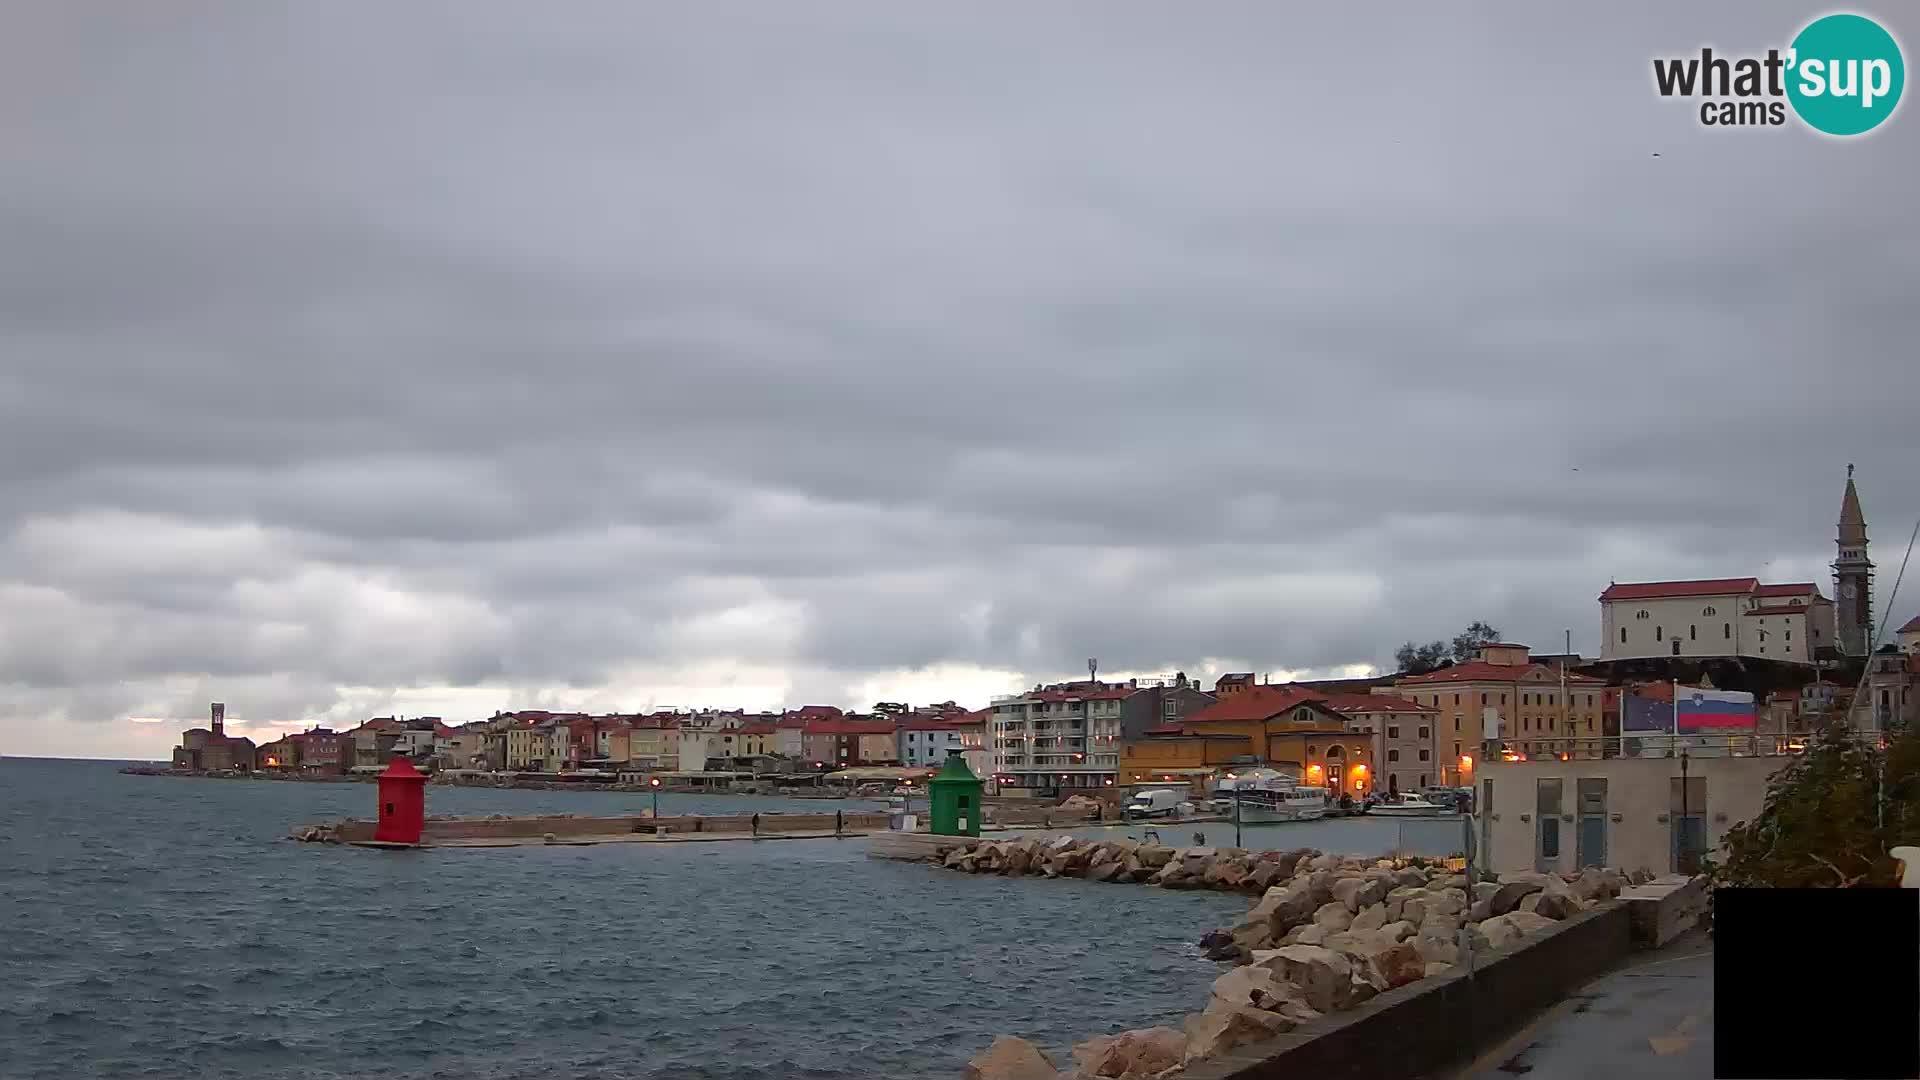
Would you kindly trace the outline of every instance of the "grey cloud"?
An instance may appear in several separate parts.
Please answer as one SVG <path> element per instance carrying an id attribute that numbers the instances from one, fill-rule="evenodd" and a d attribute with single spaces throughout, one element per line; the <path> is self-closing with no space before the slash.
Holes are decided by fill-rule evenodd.
<path id="1" fill-rule="evenodd" d="M 1386 661 L 1395 644 L 1485 616 L 1524 641 L 1594 647 L 1595 596 L 1609 578 L 1771 573 L 1823 580 L 1842 465 L 1856 460 L 1876 540 L 1890 545 L 1916 511 L 1899 477 L 1914 453 L 1916 232 L 1912 116 L 1847 145 L 1788 131 L 1709 132 L 1648 85 L 1652 55 L 1783 41 L 1806 14 L 1785 4 L 1663 10 L 1420 10 L 1383 25 L 1342 12 L 1221 4 L 1201 19 L 1138 3 L 1011 11 L 868 3 L 732 11 L 588 2 L 558 21 L 460 4 L 275 8 L 206 2 L 155 16 L 116 5 L 38 3 L 13 11 L 0 45 L 0 509 L 0 724 L 49 719 L 79 749 L 90 721 L 217 696 L 277 716 L 344 716 L 438 693 L 452 703 L 635 701 L 651 692 L 831 697 L 916 669 L 1071 675 L 1093 654 L 1110 670 L 1337 667 Z"/>

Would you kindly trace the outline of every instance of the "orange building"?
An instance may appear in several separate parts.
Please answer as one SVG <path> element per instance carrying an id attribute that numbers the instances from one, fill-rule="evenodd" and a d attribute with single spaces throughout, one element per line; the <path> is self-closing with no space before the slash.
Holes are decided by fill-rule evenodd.
<path id="1" fill-rule="evenodd" d="M 1475 749 L 1486 737 L 1513 741 L 1525 753 L 1556 753 L 1570 748 L 1572 739 L 1604 737 L 1605 680 L 1534 662 L 1526 645 L 1499 643 L 1481 647 L 1476 659 L 1424 674 L 1398 678 L 1392 687 L 1376 688 L 1375 694 L 1393 694 L 1437 710 L 1437 748 L 1443 785 L 1470 786 L 1473 782 Z"/>
<path id="2" fill-rule="evenodd" d="M 1298 686 L 1257 684 L 1246 687 L 1176 723 L 1156 727 L 1123 747 L 1120 768 L 1122 783 L 1131 785 L 1181 779 L 1197 790 L 1237 765 L 1267 767 L 1297 774 L 1305 784 L 1328 787 L 1332 792 L 1359 795 L 1371 789 L 1374 765 L 1371 739 L 1354 734 L 1343 717 L 1328 706 L 1326 695 Z"/>

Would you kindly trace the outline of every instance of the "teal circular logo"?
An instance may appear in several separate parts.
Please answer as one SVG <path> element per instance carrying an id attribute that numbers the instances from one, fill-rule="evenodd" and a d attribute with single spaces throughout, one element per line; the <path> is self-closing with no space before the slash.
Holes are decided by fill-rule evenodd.
<path id="1" fill-rule="evenodd" d="M 1834 136 L 1853 136 L 1872 130 L 1893 114 L 1904 88 L 1904 64 L 1899 46 L 1890 33 L 1873 20 L 1854 14 L 1833 14 L 1815 20 L 1800 31 L 1791 44 L 1788 97 L 1797 115 L 1813 129 Z"/>

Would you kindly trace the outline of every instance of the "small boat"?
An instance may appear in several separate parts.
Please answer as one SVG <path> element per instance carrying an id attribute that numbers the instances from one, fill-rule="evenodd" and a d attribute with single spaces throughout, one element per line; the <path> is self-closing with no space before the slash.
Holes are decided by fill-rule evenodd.
<path id="1" fill-rule="evenodd" d="M 1377 803 L 1366 811 L 1368 816 L 1403 817 L 1436 817 L 1455 812 L 1449 808 L 1419 796 L 1406 796 L 1397 801 Z"/>
<path id="2" fill-rule="evenodd" d="M 1282 781 L 1265 781 L 1237 787 L 1231 792 L 1237 818 L 1243 824 L 1255 824 L 1313 820 L 1325 817 L 1329 809 L 1325 788 L 1301 787 Z"/>

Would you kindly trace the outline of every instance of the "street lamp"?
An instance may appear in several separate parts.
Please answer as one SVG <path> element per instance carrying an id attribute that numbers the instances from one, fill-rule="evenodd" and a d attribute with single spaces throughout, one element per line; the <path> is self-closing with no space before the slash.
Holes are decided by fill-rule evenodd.
<path id="1" fill-rule="evenodd" d="M 655 820 L 657 829 L 657 823 L 659 816 L 659 792 L 661 785 L 661 780 L 657 777 L 649 778 L 649 784 L 652 791 L 652 816 Z"/>

